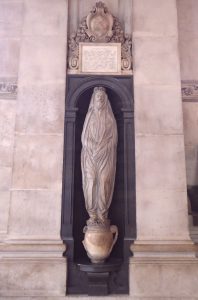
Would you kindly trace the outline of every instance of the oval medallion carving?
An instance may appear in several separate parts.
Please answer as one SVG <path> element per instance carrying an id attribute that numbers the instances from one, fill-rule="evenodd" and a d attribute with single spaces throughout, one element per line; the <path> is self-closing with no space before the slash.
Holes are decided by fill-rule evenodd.
<path id="1" fill-rule="evenodd" d="M 91 40 L 104 42 L 111 38 L 113 34 L 112 30 L 113 24 L 113 17 L 108 11 L 106 7 L 103 2 L 98 2 L 91 12 L 88 15 L 86 20 L 88 29 L 87 32 L 88 36 L 91 37 Z"/>

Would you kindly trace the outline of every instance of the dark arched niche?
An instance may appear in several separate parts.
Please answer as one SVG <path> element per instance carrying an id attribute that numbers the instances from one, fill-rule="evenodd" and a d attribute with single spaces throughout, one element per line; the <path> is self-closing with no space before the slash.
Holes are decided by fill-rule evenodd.
<path id="1" fill-rule="evenodd" d="M 114 293 L 121 294 L 128 293 L 128 262 L 130 254 L 129 246 L 134 239 L 136 234 L 135 221 L 135 172 L 134 146 L 134 110 L 132 88 L 132 76 L 121 77 L 95 76 L 87 77 L 70 75 L 68 79 L 67 86 L 68 87 L 66 100 L 65 123 L 64 164 L 63 176 L 62 219 L 61 235 L 64 242 L 67 246 L 67 250 L 65 254 L 68 260 L 67 294 L 86 294 L 88 282 L 86 274 L 78 269 L 77 264 L 86 263 L 90 264 L 82 244 L 83 236 L 83 228 L 86 224 L 88 217 L 85 207 L 84 198 L 82 187 L 82 180 L 80 160 L 81 148 L 81 133 L 93 90 L 95 86 L 105 86 L 117 124 L 118 132 L 117 164 L 116 171 L 115 187 L 111 206 L 109 212 L 109 216 L 111 223 L 117 225 L 119 230 L 119 236 L 109 259 L 107 263 L 119 262 L 120 266 L 116 273 L 116 285 L 114 275 L 111 271 L 108 288 L 110 293 Z"/>

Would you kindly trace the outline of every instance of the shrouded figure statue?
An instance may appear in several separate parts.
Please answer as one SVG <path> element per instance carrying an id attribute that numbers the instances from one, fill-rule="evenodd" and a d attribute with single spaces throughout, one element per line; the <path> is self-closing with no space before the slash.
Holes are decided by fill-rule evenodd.
<path id="1" fill-rule="evenodd" d="M 87 224 L 106 224 L 108 221 L 108 210 L 111 203 L 114 187 L 116 167 L 117 145 L 117 129 L 116 122 L 104 87 L 95 87 L 91 100 L 84 124 L 81 139 L 82 137 L 81 166 L 82 170 L 83 188 L 85 200 L 86 208 L 90 218 Z"/>

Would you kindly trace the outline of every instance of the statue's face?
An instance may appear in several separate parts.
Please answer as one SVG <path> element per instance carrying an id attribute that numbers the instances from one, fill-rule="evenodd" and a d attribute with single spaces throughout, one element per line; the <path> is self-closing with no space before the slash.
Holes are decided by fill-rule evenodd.
<path id="1" fill-rule="evenodd" d="M 103 91 L 97 91 L 95 95 L 94 104 L 94 106 L 98 109 L 102 108 L 103 104 L 104 106 L 105 100 L 105 95 Z"/>

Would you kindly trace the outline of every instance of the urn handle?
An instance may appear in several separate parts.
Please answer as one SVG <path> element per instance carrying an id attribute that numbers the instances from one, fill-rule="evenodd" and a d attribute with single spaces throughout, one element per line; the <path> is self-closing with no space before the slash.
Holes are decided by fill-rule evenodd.
<path id="1" fill-rule="evenodd" d="M 115 234 L 112 245 L 110 249 L 109 254 L 110 254 L 113 248 L 113 247 L 115 244 L 117 240 L 118 236 L 118 229 L 116 225 L 111 225 L 110 228 L 110 232 L 111 230 L 112 234 Z"/>
<path id="2" fill-rule="evenodd" d="M 84 235 L 85 234 L 88 228 L 86 227 L 88 226 L 84 226 L 83 231 Z"/>

